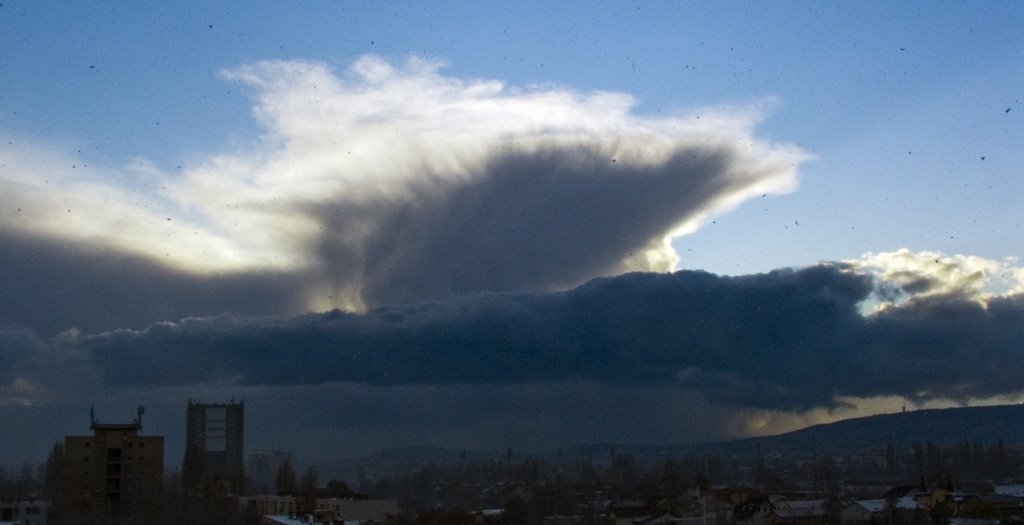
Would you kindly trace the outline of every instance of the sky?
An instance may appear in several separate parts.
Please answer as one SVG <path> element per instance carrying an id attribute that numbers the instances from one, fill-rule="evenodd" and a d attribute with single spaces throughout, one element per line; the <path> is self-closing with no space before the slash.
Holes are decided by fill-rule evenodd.
<path id="1" fill-rule="evenodd" d="M 5 1 L 0 2 L 0 410 L 0 465 L 39 461 L 63 435 L 86 433 L 90 405 L 101 421 L 128 420 L 145 404 L 144 432 L 167 436 L 167 466 L 181 462 L 186 400 L 246 400 L 247 448 L 283 448 L 303 458 L 345 457 L 407 444 L 539 451 L 589 442 L 686 443 L 775 433 L 821 422 L 915 406 L 1020 402 L 1024 343 L 1024 147 L 1023 5 L 1018 2 L 695 3 L 659 2 L 375 3 L 280 2 L 68 3 Z"/>

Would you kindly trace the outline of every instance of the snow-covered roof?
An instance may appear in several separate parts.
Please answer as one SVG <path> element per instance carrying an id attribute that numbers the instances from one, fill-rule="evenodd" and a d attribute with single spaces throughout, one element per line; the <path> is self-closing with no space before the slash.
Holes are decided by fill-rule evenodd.
<path id="1" fill-rule="evenodd" d="M 281 525 L 307 525 L 309 524 L 301 519 L 303 518 L 291 517 L 284 515 L 263 515 L 264 520 L 272 521 L 273 523 Z"/>
<path id="2" fill-rule="evenodd" d="M 772 500 L 770 496 L 770 500 L 775 508 L 798 509 L 817 508 L 819 507 L 824 508 L 827 502 L 823 499 L 801 500 L 792 500 L 782 497 Z"/>
<path id="3" fill-rule="evenodd" d="M 884 512 L 886 507 L 886 500 L 882 499 L 867 499 L 863 500 L 857 500 L 852 503 L 858 505 L 870 512 L 875 513 Z"/>
<path id="4" fill-rule="evenodd" d="M 885 512 L 887 510 L 888 502 L 886 499 L 865 499 L 861 500 L 857 500 L 853 503 L 861 506 L 870 512 L 875 513 Z M 912 510 L 921 508 L 919 503 L 912 496 L 904 496 L 893 501 L 893 510 Z"/>
<path id="5" fill-rule="evenodd" d="M 949 525 L 1000 525 L 1000 519 L 985 519 L 963 518 L 951 518 L 949 521 Z"/>
<path id="6" fill-rule="evenodd" d="M 787 500 L 784 505 L 780 502 L 776 504 L 774 511 L 776 515 L 782 518 L 793 518 L 818 516 L 823 515 L 826 511 L 826 500 Z"/>
<path id="7" fill-rule="evenodd" d="M 312 516 L 300 517 L 293 517 L 285 515 L 264 515 L 263 518 L 264 522 L 269 521 L 277 525 L 318 525 L 321 523 L 314 520 Z M 345 523 L 350 523 L 347 519 Z M 350 522 L 353 523 L 359 523 L 357 522 Z"/>
<path id="8" fill-rule="evenodd" d="M 998 494 L 1024 498 L 1024 485 L 1016 484 L 1011 484 L 1007 485 L 996 485 L 994 489 L 994 493 Z"/>

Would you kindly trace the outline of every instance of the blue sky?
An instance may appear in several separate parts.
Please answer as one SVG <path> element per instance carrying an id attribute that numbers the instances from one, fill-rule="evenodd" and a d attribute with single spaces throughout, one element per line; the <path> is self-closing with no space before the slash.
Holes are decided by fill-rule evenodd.
<path id="1" fill-rule="evenodd" d="M 349 442 L 358 451 L 408 444 L 538 448 L 567 445 L 563 417 L 601 441 L 679 442 L 760 434 L 900 407 L 903 397 L 921 405 L 1019 400 L 1022 392 L 1001 371 L 1020 369 L 1021 329 L 1012 314 L 1023 308 L 1024 202 L 1024 5 L 1019 2 L 706 2 L 443 2 L 0 2 L 0 285 L 0 360 L 0 418 L 24 423 L 18 433 L 0 431 L 0 463 L 46 453 L 50 437 L 77 431 L 67 418 L 93 403 L 130 412 L 139 399 L 149 404 L 156 431 L 175 439 L 186 397 L 245 398 L 254 414 L 251 444 L 320 452 L 329 442 Z M 636 337 L 651 325 L 689 341 L 683 320 L 701 319 L 709 337 L 679 349 L 667 338 Z M 318 410 L 360 414 L 350 426 L 293 410 L 315 394 Z M 264 415 L 276 409 L 321 432 L 289 433 Z M 842 377 L 831 390 L 814 378 L 847 370 L 878 378 Z M 625 379 L 611 382 L 599 364 L 619 359 Z M 899 380 L 923 360 L 933 365 L 911 385 Z M 630 432 L 598 424 L 625 417 L 639 420 Z M 625 272 L 675 269 L 713 272 L 637 276 Z M 635 406 L 669 407 L 640 423 Z M 962 332 L 940 323 L 951 310 L 962 316 Z M 453 406 L 465 413 L 435 420 L 423 416 Z M 145 362 L 145 374 L 126 367 L 119 355 Z M 704 429 L 684 425 L 696 412 L 708 419 Z M 736 311 L 750 315 L 740 331 L 734 324 Z M 718 293 L 695 303 L 691 290 Z M 402 366 L 423 364 L 422 378 Z"/>

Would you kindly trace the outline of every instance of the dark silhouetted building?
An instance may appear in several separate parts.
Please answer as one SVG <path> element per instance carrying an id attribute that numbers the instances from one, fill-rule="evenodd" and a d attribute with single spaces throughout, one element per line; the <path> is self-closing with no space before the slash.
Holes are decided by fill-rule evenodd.
<path id="1" fill-rule="evenodd" d="M 132 423 L 99 423 L 91 413 L 92 436 L 65 436 L 62 474 L 64 502 L 62 508 L 69 522 L 110 523 L 128 522 L 148 516 L 158 515 L 163 483 L 164 438 L 160 436 L 140 436 L 142 407 Z"/>
<path id="2" fill-rule="evenodd" d="M 229 491 L 237 494 L 243 492 L 244 474 L 244 402 L 221 404 L 206 404 L 189 400 L 187 414 L 186 450 L 182 470 L 182 478 L 187 487 L 209 486 L 218 482 L 225 482 Z"/>

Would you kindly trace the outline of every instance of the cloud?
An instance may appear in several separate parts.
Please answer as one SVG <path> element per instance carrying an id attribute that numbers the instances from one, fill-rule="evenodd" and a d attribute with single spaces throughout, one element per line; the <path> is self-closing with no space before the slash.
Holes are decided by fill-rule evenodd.
<path id="1" fill-rule="evenodd" d="M 223 71 L 223 78 L 249 88 L 262 134 L 236 149 L 190 159 L 177 171 L 136 158 L 124 164 L 87 164 L 66 145 L 35 145 L 19 139 L 2 141 L 0 234 L 60 255 L 48 262 L 54 271 L 111 288 L 122 286 L 103 270 L 91 273 L 99 256 L 128 260 L 155 295 L 175 295 L 199 282 L 229 289 L 252 278 L 259 298 L 282 293 L 264 280 L 267 275 L 284 276 L 294 294 L 249 310 L 236 301 L 197 300 L 194 309 L 170 308 L 166 319 L 219 313 L 218 306 L 243 314 L 290 314 L 338 307 L 353 310 L 384 304 L 449 297 L 468 292 L 565 289 L 595 277 L 631 270 L 668 271 L 677 260 L 668 240 L 755 195 L 794 190 L 798 167 L 808 156 L 795 147 L 769 142 L 753 135 L 762 112 L 757 107 L 702 109 L 691 114 L 639 115 L 631 95 L 606 92 L 583 93 L 561 86 L 508 86 L 494 80 L 468 80 L 444 76 L 442 63 L 414 57 L 399 65 L 367 55 L 339 73 L 322 62 L 268 60 Z M 35 324 L 24 315 L 17 318 L 31 327 L 117 326 L 114 312 L 49 317 Z M 25 295 L 4 299 L 7 312 L 31 294 L 56 304 L 60 298 L 31 263 L 12 267 L 33 287 Z M 161 320 L 144 307 L 128 322 Z"/>
<path id="2" fill-rule="evenodd" d="M 949 293 L 913 296 L 872 312 L 862 307 L 908 279 L 904 272 L 888 283 L 874 270 L 856 270 L 848 261 L 734 277 L 687 271 L 670 274 L 636 273 L 597 279 L 562 292 L 478 292 L 447 299 L 378 307 L 361 314 L 336 311 L 292 317 L 220 315 L 157 323 L 146 328 L 96 332 L 70 331 L 46 338 L 26 329 L 0 329 L 0 415 L 19 429 L 7 457 L 41 457 L 54 436 L 82 432 L 90 403 L 99 406 L 104 419 L 133 414 L 135 404 L 148 405 L 147 431 L 168 436 L 170 458 L 180 453 L 184 398 L 247 399 L 248 440 L 255 446 L 292 448 L 307 458 L 333 453 L 337 442 L 347 443 L 344 454 L 370 452 L 382 447 L 427 444 L 470 448 L 513 447 L 540 450 L 577 443 L 581 428 L 590 441 L 679 443 L 770 433 L 854 415 L 897 409 L 902 402 L 928 406 L 1021 399 L 1018 371 L 1024 364 L 1024 295 L 960 287 Z M 711 422 L 696 431 L 685 423 L 695 418 Z M 1007 263 L 999 276 L 1017 271 Z M 968 260 L 939 254 L 940 260 Z M 922 259 L 936 254 L 907 254 Z"/>
<path id="3" fill-rule="evenodd" d="M 867 253 L 859 259 L 843 261 L 854 270 L 879 276 L 879 284 L 889 287 L 882 291 L 883 298 L 882 308 L 911 299 L 948 295 L 961 297 L 981 302 L 1001 294 L 1024 294 L 1024 269 L 1016 266 L 1017 261 L 1012 258 L 998 261 L 975 256 L 949 255 L 929 251 L 915 252 L 905 249 L 893 252 Z"/>
<path id="4" fill-rule="evenodd" d="M 563 292 L 476 293 L 445 300 L 380 307 L 361 315 L 339 311 L 280 319 L 225 315 L 159 323 L 142 330 L 119 330 L 96 334 L 68 333 L 49 341 L 30 340 L 35 348 L 47 348 L 51 355 L 79 355 L 107 387 L 214 385 L 261 387 L 354 383 L 384 387 L 408 385 L 537 385 L 582 382 L 608 385 L 674 387 L 734 406 L 795 411 L 842 406 L 845 399 L 898 395 L 918 401 L 933 399 L 965 400 L 1020 393 L 1016 372 L 1024 362 L 1024 295 L 997 295 L 980 303 L 969 293 L 926 296 L 864 316 L 860 307 L 878 288 L 877 276 L 853 271 L 845 262 L 755 275 L 731 277 L 688 271 L 671 274 L 634 273 L 596 280 Z M 21 332 L 3 347 L 15 364 L 32 354 Z M 41 381 L 28 374 L 19 379 Z"/>
<path id="5" fill-rule="evenodd" d="M 0 231 L 0 290 L 0 328 L 30 328 L 48 337 L 74 326 L 89 334 L 121 327 L 144 327 L 164 319 L 179 319 L 191 315 L 208 315 L 228 311 L 244 312 L 250 315 L 275 315 L 302 309 L 304 299 L 297 291 L 303 282 L 301 275 L 276 271 L 250 272 L 243 274 L 211 275 L 195 274 L 172 268 L 138 255 L 115 251 L 105 247 Z"/>

